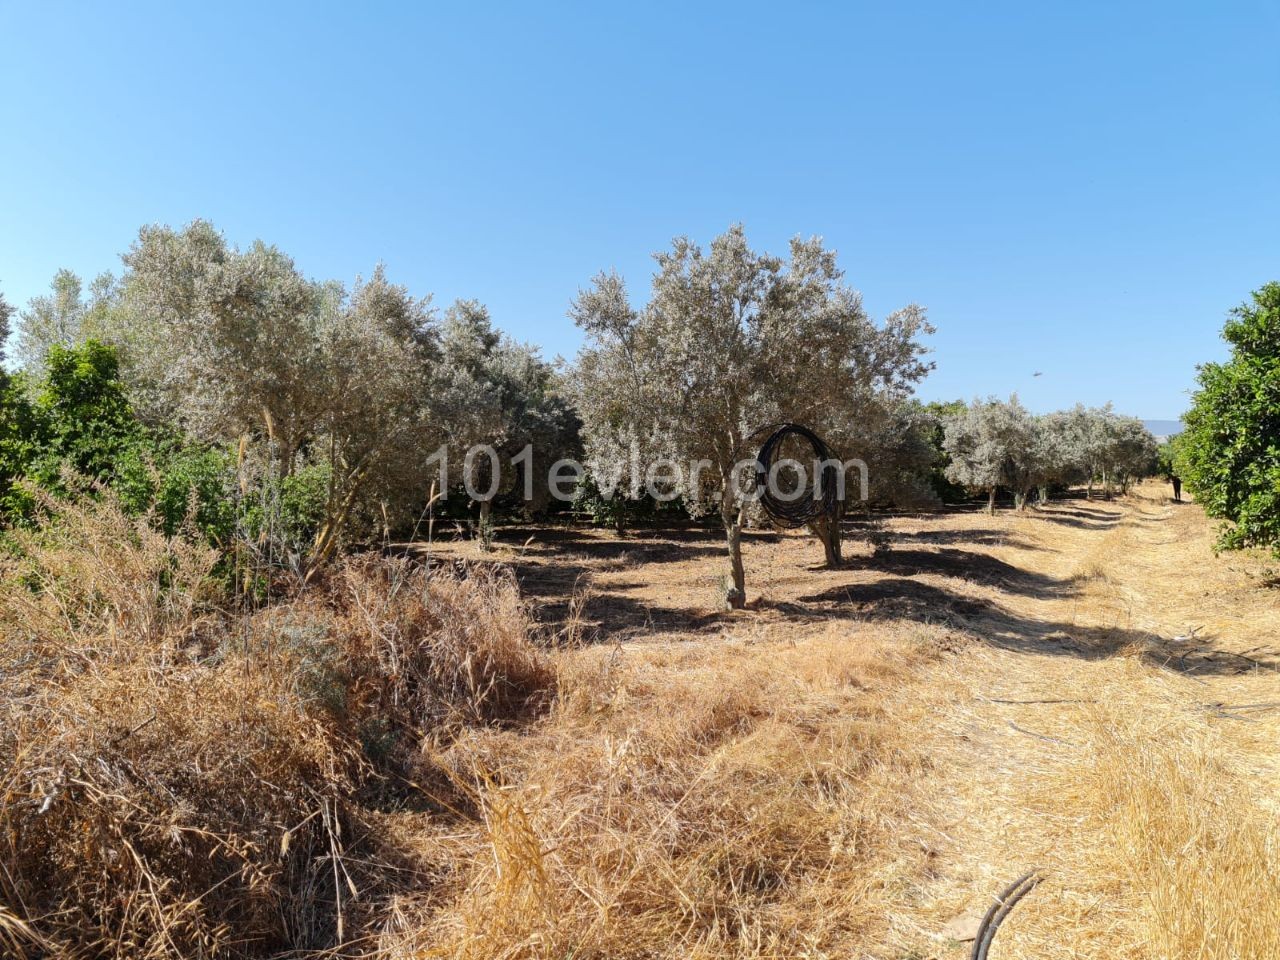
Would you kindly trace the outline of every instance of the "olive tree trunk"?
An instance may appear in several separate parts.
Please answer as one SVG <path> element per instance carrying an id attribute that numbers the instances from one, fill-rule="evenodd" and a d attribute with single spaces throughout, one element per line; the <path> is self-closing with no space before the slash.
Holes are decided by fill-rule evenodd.
<path id="1" fill-rule="evenodd" d="M 811 530 L 823 545 L 825 567 L 832 569 L 838 568 L 842 562 L 842 534 L 839 518 L 828 518 L 824 517 L 814 521 L 810 526 Z"/>
<path id="2" fill-rule="evenodd" d="M 492 504 L 492 498 L 479 500 L 479 517 L 478 532 L 482 550 L 488 552 L 492 550 L 492 518 L 491 514 Z"/>
<path id="3" fill-rule="evenodd" d="M 722 517 L 725 529 L 729 563 L 724 582 L 724 601 L 726 610 L 741 609 L 745 604 L 745 572 L 742 558 L 741 541 L 743 514 L 743 506 L 735 510 L 726 495 L 726 500 L 722 505 Z"/>

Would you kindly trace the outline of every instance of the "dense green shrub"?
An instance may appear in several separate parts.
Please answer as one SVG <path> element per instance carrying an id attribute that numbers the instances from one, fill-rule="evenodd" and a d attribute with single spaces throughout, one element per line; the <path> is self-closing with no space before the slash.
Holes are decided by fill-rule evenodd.
<path id="1" fill-rule="evenodd" d="M 77 347 L 50 346 L 41 379 L 33 383 L 23 375 L 0 378 L 0 527 L 28 521 L 34 508 L 31 496 L 14 482 L 21 478 L 54 495 L 66 495 L 68 475 L 77 478 L 77 486 L 100 485 L 112 489 L 123 507 L 136 516 L 153 510 L 158 525 L 170 536 L 189 523 L 212 544 L 227 545 L 235 529 L 234 471 L 227 453 L 192 442 L 175 431 L 159 432 L 147 429 L 135 415 L 120 377 L 115 349 L 90 339 Z"/>
<path id="2" fill-rule="evenodd" d="M 964 486 L 949 479 L 947 469 L 951 461 L 944 445 L 946 421 L 963 413 L 967 408 L 967 404 L 961 400 L 950 401 L 935 401 L 923 405 L 924 412 L 932 420 L 928 433 L 929 443 L 934 452 L 934 461 L 928 472 L 928 484 L 941 501 L 948 504 L 962 503 L 970 499 L 970 493 Z"/>
<path id="3" fill-rule="evenodd" d="M 124 508 L 136 514 L 151 509 L 165 534 L 172 536 L 189 524 L 213 545 L 226 546 L 235 533 L 236 513 L 234 466 L 227 451 L 194 444 L 180 437 L 146 436 L 123 451 L 117 465 L 113 486 Z"/>
<path id="4" fill-rule="evenodd" d="M 286 536 L 298 543 L 305 543 L 313 540 L 325 518 L 331 471 L 326 463 L 316 463 L 303 466 L 281 481 L 280 513 L 279 519 Z"/>
<path id="5" fill-rule="evenodd" d="M 36 436 L 36 414 L 22 375 L 10 376 L 0 367 L 0 527 L 4 526 L 7 519 L 22 511 L 27 500 L 22 491 L 14 488 L 14 482 L 25 476 L 38 448 Z"/>
<path id="6" fill-rule="evenodd" d="M 680 523 L 692 519 L 689 511 L 682 499 L 657 501 L 645 491 L 637 498 L 630 498 L 626 491 L 618 490 L 608 497 L 601 492 L 593 476 L 588 472 L 579 481 L 572 504 L 574 510 L 588 515 L 592 524 L 609 527 L 620 530 L 635 526 L 644 526 L 663 523 Z"/>
<path id="7" fill-rule="evenodd" d="M 0 526 L 27 519 L 33 507 L 31 497 L 14 482 L 23 478 L 50 492 L 65 493 L 64 473 L 70 471 L 92 483 L 110 483 L 122 453 L 142 436 L 142 429 L 133 416 L 120 381 L 114 350 L 92 340 L 73 350 L 56 345 L 49 351 L 45 376 L 34 384 L 23 374 L 0 380 Z"/>
<path id="8" fill-rule="evenodd" d="M 1185 484 L 1209 515 L 1228 521 L 1221 538 L 1222 547 L 1270 546 L 1280 552 L 1280 283 L 1272 282 L 1253 293 L 1251 300 L 1234 309 L 1222 333 L 1232 350 L 1228 362 L 1203 364 L 1199 372 L 1199 388 L 1184 419 L 1186 429 L 1175 446 L 1175 467 Z"/>

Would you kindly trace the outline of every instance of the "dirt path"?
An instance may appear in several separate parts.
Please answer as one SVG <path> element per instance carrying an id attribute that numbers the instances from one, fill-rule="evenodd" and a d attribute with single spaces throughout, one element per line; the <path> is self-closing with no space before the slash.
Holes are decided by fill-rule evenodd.
<path id="1" fill-rule="evenodd" d="M 710 607 L 722 566 L 722 543 L 713 531 L 647 531 L 623 537 L 589 530 L 505 530 L 494 561 L 511 564 L 548 632 L 577 649 L 563 654 L 568 705 L 529 732 L 507 731 L 468 749 L 465 763 L 502 764 L 532 823 L 528 849 L 548 851 L 537 868 L 559 900 L 548 916 L 504 934 L 514 956 L 546 956 L 546 943 L 563 942 L 586 956 L 777 958 L 796 956 L 950 960 L 968 955 L 966 933 L 1002 887 L 1034 867 L 1044 879 L 1001 928 L 991 958 L 1273 959 L 1280 954 L 1280 817 L 1280 597 L 1273 563 L 1260 556 L 1213 556 L 1213 528 L 1194 505 L 1173 505 L 1155 484 L 1122 501 L 1069 499 L 1023 515 L 963 511 L 890 521 L 893 549 L 880 557 L 853 549 L 843 570 L 823 570 L 812 538 L 754 532 L 745 546 L 751 609 L 728 616 Z M 672 834 L 670 796 L 675 783 L 714 784 L 715 803 L 685 817 Z M 616 783 L 636 805 L 623 824 L 595 808 L 601 786 Z M 497 903 L 498 878 L 479 871 L 456 902 Z M 619 879 L 591 861 L 601 851 L 637 866 Z M 476 831 L 464 848 L 499 861 L 499 842 Z M 863 766 L 851 774 L 831 744 L 848 740 Z M 752 821 L 750 840 L 719 822 L 729 812 Z M 757 856 L 748 882 L 722 865 Z M 811 817 L 812 834 L 766 849 Z M 470 544 L 451 544 L 439 552 L 481 560 Z M 644 778 L 614 756 L 646 757 Z M 635 878 L 668 877 L 638 897 Z M 833 790 L 819 770 L 841 769 L 839 791 Z M 834 847 L 854 822 L 861 841 Z M 785 798 L 787 813 L 767 813 Z"/>
<path id="2" fill-rule="evenodd" d="M 996 892 L 1027 870 L 1040 869 L 1045 879 L 1002 929 L 992 957 L 1263 956 L 1268 934 L 1247 931 L 1235 940 L 1218 928 L 1239 922 L 1233 903 L 1215 918 L 1212 904 L 1196 904 L 1198 890 L 1228 892 L 1204 881 L 1215 866 L 1244 867 L 1237 849 L 1217 863 L 1199 860 L 1202 845 L 1222 842 L 1212 831 L 1257 823 L 1241 804 L 1262 812 L 1273 805 L 1280 782 L 1280 710 L 1255 704 L 1280 704 L 1280 680 L 1275 672 L 1280 606 L 1259 558 L 1213 558 L 1211 528 L 1197 508 L 1143 497 L 1119 503 L 1058 505 L 1008 527 L 1020 542 L 999 552 L 1012 564 L 1033 564 L 1074 586 L 1053 596 L 1001 599 L 1020 614 L 1021 643 L 1015 642 L 1004 614 L 974 621 L 974 631 L 995 641 L 968 650 L 946 666 L 951 701 L 938 718 L 937 785 L 947 839 L 938 874 L 923 893 L 919 909 L 897 918 L 903 942 L 922 956 L 966 957 L 969 945 L 938 935 L 972 926 Z M 1201 916 L 1173 918 L 1192 905 L 1208 911 Z M 1265 899 L 1251 906 L 1261 918 L 1274 908 Z M 1220 799 L 1219 809 L 1190 808 Z"/>

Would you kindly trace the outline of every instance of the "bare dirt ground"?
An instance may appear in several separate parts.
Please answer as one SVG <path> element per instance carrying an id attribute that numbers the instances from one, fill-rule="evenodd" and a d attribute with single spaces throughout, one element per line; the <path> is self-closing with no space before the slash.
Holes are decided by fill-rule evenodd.
<path id="1" fill-rule="evenodd" d="M 483 825 L 469 829 L 423 817 L 395 828 L 422 830 L 424 856 L 454 863 L 429 892 L 403 905 L 405 936 L 387 945 L 410 956 L 966 957 L 972 928 L 999 889 L 1032 868 L 1044 879 L 1002 926 L 991 957 L 1280 957 L 1280 846 L 1274 825 L 1280 802 L 1280 591 L 1275 563 L 1260 555 L 1213 555 L 1213 527 L 1194 504 L 1172 504 L 1161 485 L 1149 484 L 1120 501 L 1069 499 L 1024 514 L 963 511 L 891 520 L 892 550 L 877 557 L 852 542 L 844 569 L 823 570 L 817 541 L 802 534 L 750 533 L 744 546 L 750 609 L 730 614 L 714 609 L 724 547 L 714 532 L 505 529 L 489 556 L 469 543 L 436 544 L 437 556 L 510 564 L 538 618 L 560 639 L 561 700 L 550 715 L 525 728 L 478 735 L 439 760 L 443 768 L 483 770 L 496 784 Z"/>

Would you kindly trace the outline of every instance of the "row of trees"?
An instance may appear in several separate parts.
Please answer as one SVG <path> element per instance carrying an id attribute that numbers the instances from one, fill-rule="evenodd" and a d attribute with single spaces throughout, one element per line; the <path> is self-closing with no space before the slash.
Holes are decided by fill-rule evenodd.
<path id="1" fill-rule="evenodd" d="M 441 481 L 447 489 L 469 480 L 483 531 L 497 495 L 518 485 L 532 494 L 527 511 L 545 504 L 550 463 L 584 453 L 587 469 L 580 488 L 597 506 L 633 503 L 657 462 L 674 463 L 659 484 L 689 515 L 715 517 L 724 532 L 727 552 L 726 597 L 735 606 L 745 598 L 741 532 L 752 517 L 753 457 L 762 427 L 783 422 L 803 422 L 839 451 L 868 464 L 871 499 L 903 506 L 935 501 L 939 491 L 1011 489 L 1023 505 L 1033 487 L 1099 478 L 1106 488 L 1140 472 L 1150 437 L 1107 409 L 1031 417 L 1015 400 L 929 408 L 912 399 L 915 387 L 932 368 L 921 339 L 931 331 L 923 310 L 913 304 L 875 322 L 820 239 L 795 239 L 783 258 L 754 250 L 735 226 L 703 248 L 683 237 L 657 256 L 647 303 L 633 304 L 621 276 L 601 273 L 571 302 L 570 313 L 586 340 L 575 365 L 554 365 L 497 331 L 482 304 L 462 300 L 441 313 L 377 270 L 351 285 L 307 279 L 281 250 L 259 243 L 239 251 L 206 222 L 180 229 L 146 226 L 125 256 L 122 277 L 100 276 L 87 288 L 66 270 L 19 316 L 15 340 L 19 374 L 3 378 L 0 474 L 0 508 L 10 522 L 30 507 L 12 481 L 21 475 L 56 488 L 59 465 L 131 493 L 132 500 L 163 499 L 167 525 L 191 518 L 211 540 L 284 538 L 294 564 L 314 570 L 351 538 L 410 529 Z M 464 456 L 478 443 L 494 448 L 496 460 Z M 441 477 L 432 456 L 448 450 L 448 471 Z M 528 445 L 534 453 L 515 472 L 509 464 Z"/>
<path id="2" fill-rule="evenodd" d="M 943 446 L 947 458 L 946 477 L 957 484 L 986 493 L 988 511 L 993 511 L 998 488 L 1010 490 L 1017 509 L 1024 510 L 1034 490 L 1045 500 L 1051 487 L 1084 483 L 1091 498 L 1095 481 L 1100 481 L 1104 496 L 1110 497 L 1116 485 L 1124 492 L 1132 480 L 1153 474 L 1157 468 L 1159 450 L 1155 439 L 1139 419 L 1115 414 L 1110 405 L 1100 408 L 1077 407 L 1041 416 L 1032 415 L 1013 395 L 1007 402 L 994 398 L 976 401 L 945 419 Z"/>
<path id="3" fill-rule="evenodd" d="M 204 451 L 234 451 L 224 487 L 279 490 L 285 502 L 301 499 L 307 543 L 293 544 L 297 564 L 312 570 L 333 555 L 355 523 L 399 526 L 428 500 L 426 459 L 443 446 L 458 453 L 446 483 L 462 479 L 463 451 L 478 442 L 505 449 L 531 444 L 548 454 L 568 447 L 576 436 L 576 423 L 552 367 L 533 349 L 495 331 L 479 303 L 457 303 L 442 316 L 387 278 L 380 267 L 348 289 L 338 282 L 309 280 L 280 250 L 260 243 L 239 251 L 207 223 L 197 222 L 181 230 L 146 226 L 124 258 L 124 274 L 95 279 L 87 299 L 77 278 L 64 270 L 54 279 L 52 296 L 37 299 L 19 317 L 15 349 L 22 372 L 7 380 L 5 420 L 12 437 L 0 466 L 0 486 L 32 472 L 36 461 L 59 452 L 23 410 L 57 389 L 58 363 L 96 363 L 98 388 L 122 396 L 125 414 L 156 451 L 165 441 Z M 94 464 L 72 458 L 68 464 L 95 481 L 116 481 L 118 450 Z M 10 518 L 22 504 L 10 500 Z"/>

